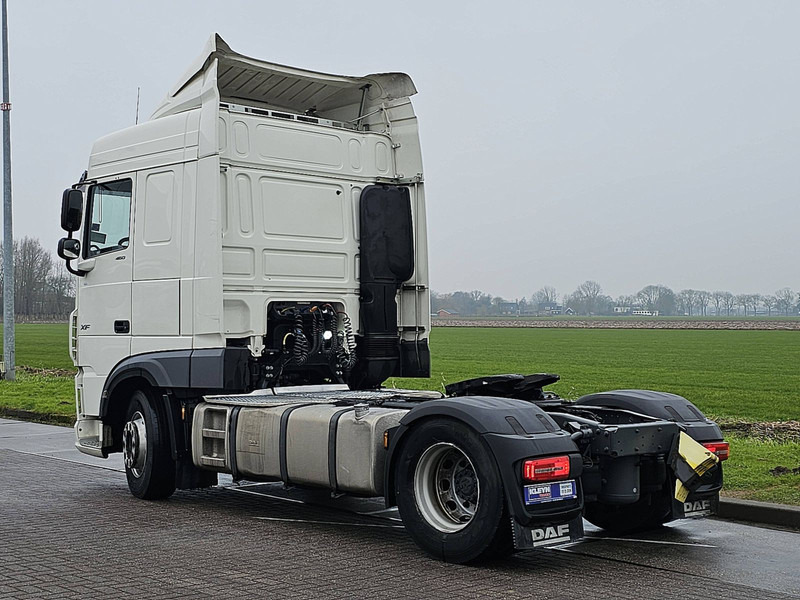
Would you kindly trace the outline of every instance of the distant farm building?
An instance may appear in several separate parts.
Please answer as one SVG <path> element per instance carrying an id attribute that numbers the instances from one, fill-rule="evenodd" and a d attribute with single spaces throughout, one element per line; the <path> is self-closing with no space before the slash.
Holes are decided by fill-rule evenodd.
<path id="1" fill-rule="evenodd" d="M 508 316 L 520 316 L 520 311 L 519 304 L 516 302 L 505 302 L 499 304 L 499 310 L 501 315 Z"/>
<path id="2" fill-rule="evenodd" d="M 551 316 L 560 315 L 565 312 L 563 306 L 556 303 L 543 303 L 539 305 L 539 316 Z"/>

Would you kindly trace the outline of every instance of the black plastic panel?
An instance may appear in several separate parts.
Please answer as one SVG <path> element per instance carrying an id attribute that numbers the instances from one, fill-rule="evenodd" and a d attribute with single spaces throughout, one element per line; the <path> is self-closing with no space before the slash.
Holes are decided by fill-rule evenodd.
<path id="1" fill-rule="evenodd" d="M 375 388 L 391 376 L 404 375 L 398 330 L 396 295 L 401 284 L 414 274 L 413 228 L 409 190 L 405 187 L 385 185 L 372 185 L 364 188 L 360 197 L 360 334 L 357 338 L 357 363 L 350 375 L 348 384 L 355 389 Z M 425 372 L 423 366 L 416 366 L 416 372 Z"/>

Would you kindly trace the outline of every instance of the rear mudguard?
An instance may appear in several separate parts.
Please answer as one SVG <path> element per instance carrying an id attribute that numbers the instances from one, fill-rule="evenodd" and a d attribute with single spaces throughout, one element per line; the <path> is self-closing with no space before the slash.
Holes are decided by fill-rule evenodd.
<path id="1" fill-rule="evenodd" d="M 534 404 L 520 400 L 495 397 L 470 396 L 427 401 L 412 409 L 403 418 L 400 425 L 390 431 L 384 481 L 386 506 L 395 506 L 394 472 L 397 461 L 402 452 L 405 440 L 421 420 L 433 418 L 450 418 L 461 422 L 470 427 L 485 440 L 498 467 L 514 529 L 515 543 L 519 549 L 553 542 L 551 537 L 575 539 L 581 535 L 580 518 L 583 508 L 583 494 L 580 482 L 582 459 L 574 442 L 546 413 Z M 570 479 L 576 479 L 577 498 L 525 506 L 521 463 L 526 459 L 563 454 L 570 456 Z"/>
<path id="2" fill-rule="evenodd" d="M 663 420 L 680 423 L 688 435 L 699 442 L 723 440 L 722 432 L 717 424 L 707 418 L 695 405 L 685 398 L 671 393 L 647 390 L 615 390 L 606 392 L 592 394 L 582 397 L 576 401 L 576 405 L 607 407 L 626 410 L 643 414 Z"/>

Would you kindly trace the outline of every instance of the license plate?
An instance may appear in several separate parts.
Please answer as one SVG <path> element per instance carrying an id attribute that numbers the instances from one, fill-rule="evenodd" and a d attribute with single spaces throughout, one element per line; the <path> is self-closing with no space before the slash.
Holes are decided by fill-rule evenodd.
<path id="1" fill-rule="evenodd" d="M 569 480 L 545 484 L 528 485 L 524 487 L 525 504 L 529 505 L 576 498 L 577 496 L 577 488 L 575 480 Z"/>

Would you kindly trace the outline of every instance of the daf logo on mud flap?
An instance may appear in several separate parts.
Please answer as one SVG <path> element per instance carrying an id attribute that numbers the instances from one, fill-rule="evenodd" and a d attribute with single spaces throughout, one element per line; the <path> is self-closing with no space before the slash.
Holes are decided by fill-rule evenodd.
<path id="1" fill-rule="evenodd" d="M 684 515 L 688 517 L 688 516 L 699 515 L 707 514 L 711 509 L 711 502 L 708 500 L 702 500 L 704 501 L 684 502 Z"/>
<path id="2" fill-rule="evenodd" d="M 570 541 L 568 524 L 563 524 L 554 527 L 550 526 L 543 528 L 532 529 L 531 532 L 534 546 L 548 545 Z"/>

